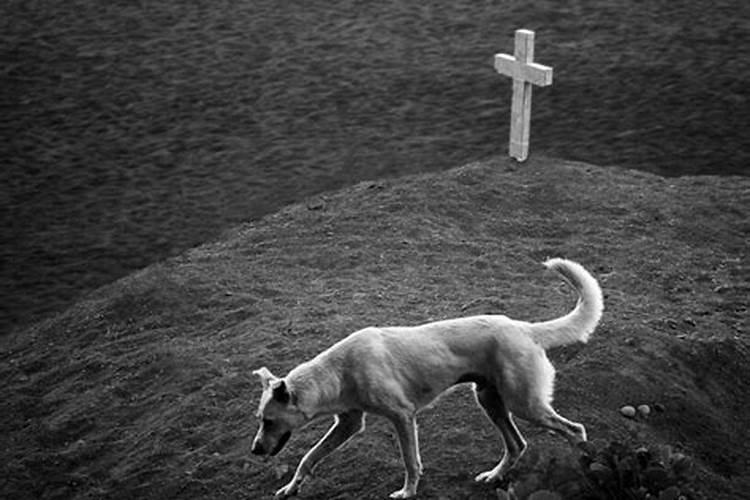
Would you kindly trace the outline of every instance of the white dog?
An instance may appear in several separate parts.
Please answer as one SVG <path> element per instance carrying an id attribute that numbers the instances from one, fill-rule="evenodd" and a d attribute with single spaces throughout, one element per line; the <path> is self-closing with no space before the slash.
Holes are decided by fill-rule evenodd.
<path id="1" fill-rule="evenodd" d="M 545 265 L 561 274 L 578 292 L 579 300 L 573 311 L 557 319 L 535 323 L 513 320 L 501 315 L 484 315 L 439 321 L 412 327 L 371 327 L 355 332 L 315 357 L 291 370 L 285 378 L 277 378 L 265 367 L 253 372 L 261 378 L 263 388 L 258 413 L 261 423 L 252 447 L 252 453 L 262 455 L 278 453 L 294 430 L 319 417 L 334 416 L 334 424 L 321 440 L 303 457 L 291 481 L 275 494 L 281 497 L 295 495 L 321 459 L 364 429 L 365 413 L 381 415 L 392 421 L 398 436 L 406 474 L 403 488 L 391 494 L 390 498 L 407 498 L 415 495 L 422 468 L 418 447 L 416 413 L 454 384 L 472 382 L 477 401 L 499 430 L 505 445 L 504 455 L 495 467 L 476 476 L 476 481 L 489 482 L 499 480 L 521 457 L 527 445 L 512 419 L 514 415 L 561 434 L 575 445 L 586 440 L 585 428 L 558 415 L 551 406 L 555 371 L 544 350 L 578 341 L 586 342 L 600 320 L 603 308 L 602 293 L 597 281 L 580 265 L 564 259 L 550 259 Z"/>

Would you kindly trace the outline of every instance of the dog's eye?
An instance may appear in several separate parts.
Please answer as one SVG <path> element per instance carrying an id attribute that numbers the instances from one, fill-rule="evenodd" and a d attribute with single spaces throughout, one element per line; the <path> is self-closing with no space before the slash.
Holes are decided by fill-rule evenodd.
<path id="1" fill-rule="evenodd" d="M 263 418 L 262 423 L 265 429 L 267 429 L 267 430 L 273 427 L 273 421 L 268 419 L 264 419 Z"/>

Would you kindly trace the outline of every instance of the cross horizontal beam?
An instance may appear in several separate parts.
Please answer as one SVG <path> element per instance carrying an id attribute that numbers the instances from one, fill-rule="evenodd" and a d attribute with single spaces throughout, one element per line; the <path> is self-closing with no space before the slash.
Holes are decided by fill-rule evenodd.
<path id="1" fill-rule="evenodd" d="M 548 86 L 552 84 L 553 69 L 547 66 L 531 62 L 523 64 L 519 64 L 515 57 L 505 54 L 496 54 L 494 65 L 497 72 L 509 76 L 515 80 L 522 80 L 537 86 Z"/>

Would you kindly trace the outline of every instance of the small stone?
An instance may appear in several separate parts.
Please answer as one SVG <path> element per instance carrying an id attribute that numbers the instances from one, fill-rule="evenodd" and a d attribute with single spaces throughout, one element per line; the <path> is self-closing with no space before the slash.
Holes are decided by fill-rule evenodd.
<path id="1" fill-rule="evenodd" d="M 650 407 L 645 404 L 641 404 L 643 405 L 639 405 L 637 409 L 639 414 L 644 417 L 648 417 L 651 411 Z"/>
<path id="2" fill-rule="evenodd" d="M 282 464 L 275 466 L 273 469 L 277 480 L 282 478 L 283 477 L 289 472 L 290 468 L 287 464 Z"/>
<path id="3" fill-rule="evenodd" d="M 624 406 L 620 408 L 620 413 L 624 416 L 628 418 L 634 418 L 636 414 L 636 410 L 633 406 L 629 405 Z"/>
<path id="4" fill-rule="evenodd" d="M 654 410 L 660 413 L 664 412 L 666 409 L 664 405 L 660 403 L 656 403 L 654 406 Z"/>
<path id="5" fill-rule="evenodd" d="M 326 207 L 326 203 L 325 200 L 321 199 L 314 199 L 316 200 L 308 201 L 307 206 L 308 210 L 315 211 L 324 209 Z"/>

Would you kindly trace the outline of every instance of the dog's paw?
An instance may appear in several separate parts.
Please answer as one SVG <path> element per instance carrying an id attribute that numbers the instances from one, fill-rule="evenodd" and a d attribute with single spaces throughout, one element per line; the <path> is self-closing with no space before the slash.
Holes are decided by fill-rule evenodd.
<path id="1" fill-rule="evenodd" d="M 299 483 L 294 480 L 289 483 L 275 492 L 275 498 L 282 499 L 297 495 L 299 488 Z"/>
<path id="2" fill-rule="evenodd" d="M 494 469 L 489 471 L 483 472 L 479 474 L 475 477 L 475 482 L 481 482 L 488 483 L 501 482 L 502 476 Z"/>
<path id="3" fill-rule="evenodd" d="M 410 498 L 416 495 L 416 491 L 412 491 L 408 489 L 404 488 L 402 488 L 402 489 L 392 493 L 389 496 L 389 498 L 394 499 L 403 499 Z"/>

